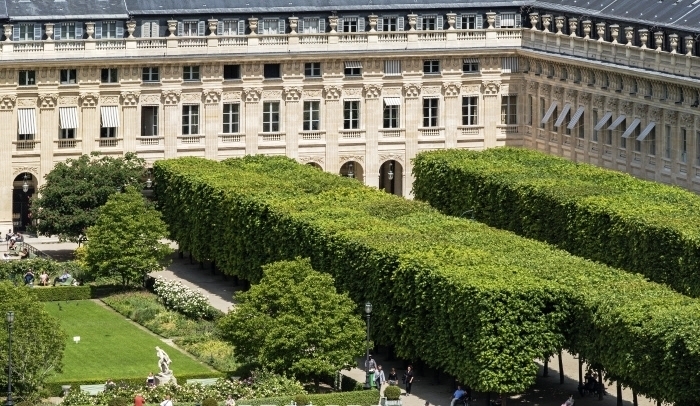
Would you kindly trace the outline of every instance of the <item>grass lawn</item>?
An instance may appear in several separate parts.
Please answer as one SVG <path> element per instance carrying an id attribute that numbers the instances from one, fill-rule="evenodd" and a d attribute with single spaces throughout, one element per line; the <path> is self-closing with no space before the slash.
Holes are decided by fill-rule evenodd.
<path id="1" fill-rule="evenodd" d="M 114 380 L 143 377 L 144 381 L 149 372 L 158 373 L 158 360 L 155 347 L 159 346 L 167 352 L 172 361 L 171 368 L 176 376 L 187 374 L 214 372 L 211 368 L 194 360 L 180 351 L 168 345 L 152 334 L 141 329 L 134 325 L 119 314 L 90 300 L 62 302 L 47 302 L 45 306 L 48 312 L 59 320 L 68 337 L 64 357 L 64 372 L 52 377 L 51 381 L 56 382 L 87 380 Z M 80 336 L 80 341 L 77 345 L 73 340 L 73 336 Z"/>

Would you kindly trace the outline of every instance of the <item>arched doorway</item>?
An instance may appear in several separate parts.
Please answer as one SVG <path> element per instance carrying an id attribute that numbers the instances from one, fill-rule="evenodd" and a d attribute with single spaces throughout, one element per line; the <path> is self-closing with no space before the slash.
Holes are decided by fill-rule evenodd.
<path id="1" fill-rule="evenodd" d="M 309 162 L 306 164 L 317 169 L 322 170 L 324 170 L 323 169 L 320 164 L 319 164 L 315 162 Z"/>
<path id="2" fill-rule="evenodd" d="M 36 189 L 36 179 L 30 172 L 24 172 L 16 176 L 13 182 L 13 225 L 14 231 L 26 231 L 28 226 L 31 224 L 30 201 Z"/>
<path id="3" fill-rule="evenodd" d="M 398 196 L 403 196 L 403 169 L 401 164 L 395 160 L 390 160 L 383 163 L 380 168 L 379 175 L 379 189 Z"/>
<path id="4" fill-rule="evenodd" d="M 357 162 L 353 161 L 349 161 L 342 165 L 340 171 L 340 175 L 346 177 L 354 178 L 358 180 L 364 184 L 364 174 L 362 166 Z"/>

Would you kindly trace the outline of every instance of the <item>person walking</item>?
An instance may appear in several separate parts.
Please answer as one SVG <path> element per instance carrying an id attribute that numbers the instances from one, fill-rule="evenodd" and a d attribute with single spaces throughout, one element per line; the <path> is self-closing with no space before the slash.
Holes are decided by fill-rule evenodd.
<path id="1" fill-rule="evenodd" d="M 411 393 L 411 390 L 414 379 L 414 373 L 413 369 L 411 365 L 409 365 L 405 374 L 404 375 L 404 379 L 406 394 L 408 397 Z"/>
<path id="2" fill-rule="evenodd" d="M 377 368 L 375 375 L 375 384 L 378 390 L 381 392 L 382 387 L 386 381 L 385 375 L 381 365 L 378 365 Z"/>

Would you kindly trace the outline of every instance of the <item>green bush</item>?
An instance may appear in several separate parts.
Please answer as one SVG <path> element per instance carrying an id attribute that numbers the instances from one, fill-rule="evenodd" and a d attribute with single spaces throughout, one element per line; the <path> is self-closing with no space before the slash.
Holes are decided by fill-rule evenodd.
<path id="1" fill-rule="evenodd" d="M 218 401 L 211 397 L 207 397 L 202 401 L 201 406 L 218 406 Z"/>
<path id="2" fill-rule="evenodd" d="M 695 402 L 700 386 L 700 303 L 631 274 L 587 261 L 553 248 L 475 223 L 445 216 L 419 202 L 408 201 L 361 185 L 355 180 L 324 173 L 280 157 L 252 156 L 220 163 L 194 158 L 158 161 L 155 165 L 156 193 L 174 239 L 197 258 L 213 259 L 224 272 L 253 281 L 260 280 L 261 264 L 298 257 L 310 257 L 315 269 L 333 274 L 339 289 L 348 292 L 358 305 L 368 300 L 374 304 L 373 316 L 384 321 L 373 327 L 373 339 L 380 344 L 395 344 L 399 356 L 425 360 L 428 365 L 448 372 L 478 391 L 521 392 L 532 384 L 537 368 L 533 360 L 554 354 L 565 347 L 587 361 L 604 367 L 608 376 L 654 398 L 681 403 Z"/>
<path id="3" fill-rule="evenodd" d="M 48 287 L 36 287 L 31 290 L 33 294 L 37 297 L 37 300 L 45 302 L 57 301 L 80 300 L 99 298 L 112 292 L 124 290 L 124 288 L 119 286 L 57 286 L 55 287 L 52 286 Z"/>
<path id="4" fill-rule="evenodd" d="M 357 405 L 362 406 L 376 406 L 379 402 L 379 391 L 375 389 L 370 390 L 347 392 L 340 392 L 324 394 L 313 394 L 307 395 L 308 402 L 316 406 L 328 406 L 332 405 L 343 406 Z M 252 406 L 275 405 L 281 406 L 290 404 L 297 397 L 276 397 L 272 398 L 248 399 L 241 399 L 237 401 L 237 406 Z"/>
<path id="5" fill-rule="evenodd" d="M 384 395 L 387 399 L 388 400 L 399 400 L 401 395 L 401 391 L 400 387 L 392 385 L 389 386 L 384 389 Z"/>
<path id="6" fill-rule="evenodd" d="M 309 404 L 309 399 L 308 395 L 304 394 L 299 394 L 294 397 L 294 403 L 298 406 L 305 406 Z"/>
<path id="7" fill-rule="evenodd" d="M 113 398 L 108 401 L 108 406 L 126 406 L 128 405 L 128 401 L 124 397 L 118 396 Z"/>
<path id="8" fill-rule="evenodd" d="M 66 385 L 70 385 L 71 389 L 70 393 L 76 395 L 81 392 L 79 389 L 80 385 L 91 385 L 104 384 L 105 382 L 104 378 L 98 378 L 94 379 L 85 379 L 78 381 L 57 381 L 48 383 L 43 387 L 53 396 L 60 396 L 62 393 L 62 386 Z M 187 374 L 177 374 L 178 381 L 185 382 L 189 379 L 206 379 L 210 378 L 223 377 L 223 374 L 208 372 L 209 373 Z M 116 382 L 118 387 L 123 386 L 139 388 L 144 388 L 145 378 L 133 378 L 131 379 L 123 379 Z M 82 403 L 74 403 L 77 405 L 84 404 Z"/>

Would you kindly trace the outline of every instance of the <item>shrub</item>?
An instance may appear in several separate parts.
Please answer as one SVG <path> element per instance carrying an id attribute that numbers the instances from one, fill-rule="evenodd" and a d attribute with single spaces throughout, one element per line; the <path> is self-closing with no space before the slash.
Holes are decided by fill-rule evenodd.
<path id="1" fill-rule="evenodd" d="M 170 309 L 177 311 L 189 317 L 196 318 L 213 319 L 216 315 L 217 311 L 211 307 L 206 297 L 201 292 L 188 288 L 178 281 L 173 281 L 162 278 L 156 278 L 154 286 L 154 291 L 164 305 Z"/>
<path id="2" fill-rule="evenodd" d="M 399 400 L 401 395 L 401 390 L 399 386 L 391 385 L 387 387 L 386 387 L 384 391 L 384 395 L 387 399 L 388 400 Z"/>
<path id="3" fill-rule="evenodd" d="M 309 399 L 308 395 L 304 394 L 299 394 L 294 397 L 294 403 L 298 406 L 305 406 L 309 404 Z"/>
<path id="4" fill-rule="evenodd" d="M 129 402 L 125 398 L 120 396 L 116 396 L 108 401 L 108 406 L 127 406 Z"/>
<path id="5" fill-rule="evenodd" d="M 309 402 L 316 406 L 332 406 L 330 405 L 345 406 L 355 405 L 362 406 L 376 406 L 379 402 L 379 391 L 375 389 L 369 390 L 346 392 L 339 392 L 324 394 L 313 394 L 307 395 Z M 252 406 L 275 405 L 281 406 L 288 405 L 294 400 L 294 397 L 276 397 L 272 398 L 241 399 L 237 401 L 237 406 Z"/>
<path id="6" fill-rule="evenodd" d="M 57 286 L 55 287 L 37 287 L 32 289 L 32 293 L 36 296 L 39 301 L 47 302 L 54 301 L 81 300 L 92 299 L 92 290 L 90 286 Z"/>
<path id="7" fill-rule="evenodd" d="M 218 406 L 218 404 L 217 400 L 211 397 L 207 397 L 202 401 L 201 406 Z"/>

